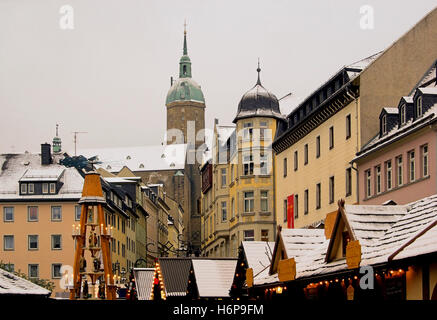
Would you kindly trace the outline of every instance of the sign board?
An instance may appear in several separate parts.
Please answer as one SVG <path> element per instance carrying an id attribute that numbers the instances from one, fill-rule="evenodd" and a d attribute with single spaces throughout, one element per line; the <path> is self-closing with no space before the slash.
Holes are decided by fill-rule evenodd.
<path id="1" fill-rule="evenodd" d="M 248 268 L 246 271 L 246 282 L 248 288 L 249 286 L 249 288 L 253 286 L 253 270 L 252 268 Z"/>
<path id="2" fill-rule="evenodd" d="M 361 246 L 358 240 L 354 240 L 356 241 L 351 241 L 347 244 L 346 251 L 346 262 L 349 269 L 354 269 L 359 267 L 360 266 L 361 258 Z"/>
<path id="3" fill-rule="evenodd" d="M 281 282 L 291 281 L 295 279 L 296 273 L 296 264 L 294 258 L 289 258 L 291 259 L 280 260 L 278 264 L 278 277 Z"/>

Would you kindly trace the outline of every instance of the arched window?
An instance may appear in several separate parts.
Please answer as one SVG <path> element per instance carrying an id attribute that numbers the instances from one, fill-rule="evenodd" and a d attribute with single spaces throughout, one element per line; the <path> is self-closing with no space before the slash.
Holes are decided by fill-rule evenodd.
<path id="1" fill-rule="evenodd" d="M 187 67 L 185 64 L 183 67 L 183 75 L 186 75 L 187 71 Z"/>

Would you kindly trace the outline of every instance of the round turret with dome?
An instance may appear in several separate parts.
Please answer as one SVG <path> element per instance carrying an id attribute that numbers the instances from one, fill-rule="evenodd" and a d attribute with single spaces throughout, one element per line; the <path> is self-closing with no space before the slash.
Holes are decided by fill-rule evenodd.
<path id="1" fill-rule="evenodd" d="M 258 77 L 256 85 L 244 94 L 239 102 L 237 114 L 233 122 L 235 123 L 240 119 L 256 117 L 270 117 L 278 119 L 282 119 L 283 117 L 280 112 L 279 103 L 277 97 L 262 86 L 260 79 L 260 70 L 259 61 L 257 70 L 258 74 Z"/>

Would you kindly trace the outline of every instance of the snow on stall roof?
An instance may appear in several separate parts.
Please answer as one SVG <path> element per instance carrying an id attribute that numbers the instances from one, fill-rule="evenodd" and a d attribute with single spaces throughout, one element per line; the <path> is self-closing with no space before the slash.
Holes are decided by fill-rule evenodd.
<path id="1" fill-rule="evenodd" d="M 269 268 L 275 243 L 274 242 L 256 241 L 243 241 L 242 244 L 246 259 L 248 264 L 248 268 L 252 268 L 254 277 L 255 277 L 261 272 Z"/>
<path id="2" fill-rule="evenodd" d="M 229 297 L 229 292 L 231 288 L 235 272 L 237 261 L 237 259 L 193 259 L 192 263 L 198 291 L 200 297 Z"/>
<path id="3" fill-rule="evenodd" d="M 118 172 L 126 165 L 131 171 L 146 171 L 173 170 L 184 169 L 186 156 L 187 146 L 186 144 L 172 144 L 170 145 L 156 145 L 129 147 L 114 147 L 90 149 L 84 149 L 78 150 L 77 154 L 83 155 L 88 158 L 97 155 L 100 163 L 94 165 L 98 168 L 100 167 L 110 172 Z"/>
<path id="4" fill-rule="evenodd" d="M 434 226 L 422 234 L 418 234 L 410 239 L 414 241 L 412 243 L 407 245 L 398 253 L 394 256 L 394 260 L 398 260 L 413 257 L 420 255 L 424 255 L 430 253 L 437 252 L 437 223 L 436 225 L 437 219 L 431 223 Z"/>
<path id="5" fill-rule="evenodd" d="M 79 173 L 76 168 L 68 168 L 58 163 L 62 156 L 54 156 L 53 163 L 49 165 L 41 165 L 41 156 L 38 154 L 25 153 L 23 154 L 4 154 L 0 155 L 0 199 L 75 199 L 80 198 L 83 186 L 83 178 Z M 46 178 L 53 179 L 54 176 L 58 176 L 59 181 L 63 183 L 62 187 L 58 194 L 42 195 L 19 195 L 19 181 L 25 176 L 25 181 L 47 181 Z M 26 180 L 31 178 L 36 180 Z"/>
<path id="6" fill-rule="evenodd" d="M 5 270 L 0 269 L 0 295 L 27 295 L 44 296 L 48 296 L 51 294 L 49 290 L 37 285 L 32 282 L 25 279 L 17 276 Z"/>
<path id="7" fill-rule="evenodd" d="M 373 265 L 387 262 L 390 256 L 420 234 L 424 229 L 437 220 L 437 194 L 406 205 L 381 206 L 351 205 L 345 205 L 345 212 L 352 231 L 360 242 L 362 253 L 361 266 Z M 346 260 L 342 259 L 326 263 L 325 261 L 329 240 L 325 240 L 314 248 L 309 245 L 306 251 L 287 254 L 289 258 L 296 257 L 296 278 L 304 278 L 327 274 L 347 269 Z M 394 257 L 400 259 L 433 252 L 437 252 L 437 226 L 434 226 Z M 301 229 L 304 237 L 311 237 L 313 230 Z"/>

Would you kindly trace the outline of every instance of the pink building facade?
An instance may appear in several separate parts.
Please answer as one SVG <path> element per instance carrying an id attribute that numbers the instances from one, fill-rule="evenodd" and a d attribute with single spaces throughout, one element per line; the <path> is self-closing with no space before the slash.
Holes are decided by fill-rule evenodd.
<path id="1" fill-rule="evenodd" d="M 358 179 L 358 200 L 360 204 L 370 205 L 393 204 L 406 204 L 437 193 L 437 100 L 436 69 L 434 65 L 410 95 L 401 98 L 398 107 L 383 108 L 380 115 L 380 133 L 366 144 L 357 155 L 352 164 L 357 169 Z"/>

